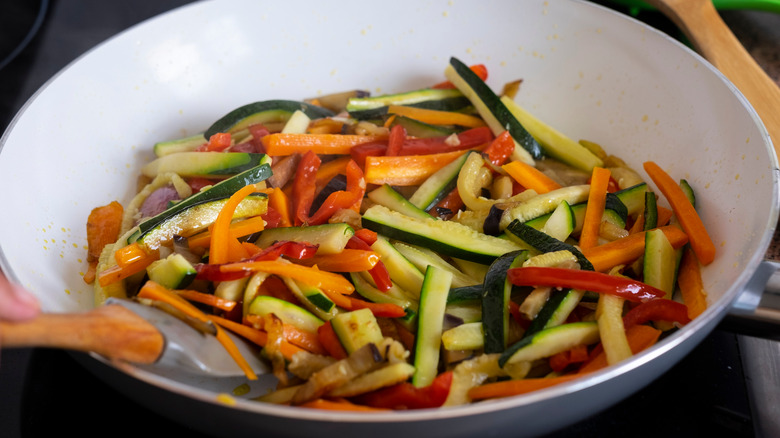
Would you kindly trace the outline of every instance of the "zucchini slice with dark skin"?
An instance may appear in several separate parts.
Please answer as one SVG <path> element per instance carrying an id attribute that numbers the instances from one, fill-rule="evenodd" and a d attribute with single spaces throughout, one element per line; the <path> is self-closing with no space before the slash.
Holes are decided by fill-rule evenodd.
<path id="1" fill-rule="evenodd" d="M 131 243 L 137 240 L 145 234 L 169 219 L 190 208 L 197 205 L 229 197 L 234 193 L 247 185 L 260 182 L 271 176 L 272 172 L 269 164 L 270 158 L 261 164 L 225 180 L 218 182 L 211 187 L 195 194 L 179 202 L 157 215 L 139 224 L 137 232 L 132 234 L 127 243 Z"/>
<path id="2" fill-rule="evenodd" d="M 482 301 L 482 321 L 484 333 L 484 350 L 487 354 L 503 352 L 507 348 L 509 328 L 509 313 L 508 308 L 513 285 L 507 279 L 507 269 L 520 266 L 528 257 L 528 251 L 521 250 L 508 253 L 498 258 L 491 264 L 483 284 Z"/>
<path id="3" fill-rule="evenodd" d="M 556 239 L 517 220 L 515 220 L 509 224 L 506 230 L 510 234 L 515 236 L 530 246 L 542 253 L 564 250 L 570 251 L 576 258 L 582 270 L 593 270 L 593 266 L 587 258 L 574 246 Z"/>
<path id="4" fill-rule="evenodd" d="M 331 117 L 335 115 L 331 110 L 304 102 L 288 100 L 269 100 L 252 103 L 236 108 L 213 123 L 204 133 L 206 140 L 216 133 L 225 132 L 234 132 L 246 128 L 253 123 L 284 122 L 298 109 L 312 119 Z"/>
<path id="5" fill-rule="evenodd" d="M 543 154 L 541 146 L 521 124 L 500 99 L 480 77 L 465 64 L 453 56 L 450 60 L 450 65 L 445 72 L 448 79 L 465 95 L 470 99 L 480 114 L 496 135 L 505 130 L 509 131 L 513 139 L 535 159 L 542 158 Z"/>

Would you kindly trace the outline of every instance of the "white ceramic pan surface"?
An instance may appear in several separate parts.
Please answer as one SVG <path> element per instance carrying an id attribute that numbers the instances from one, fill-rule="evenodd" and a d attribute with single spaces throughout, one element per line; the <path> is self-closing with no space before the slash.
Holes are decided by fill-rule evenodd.
<path id="1" fill-rule="evenodd" d="M 688 353 L 721 320 L 762 261 L 778 217 L 776 159 L 763 126 L 744 98 L 707 62 L 677 42 L 629 18 L 587 2 L 550 0 L 476 2 L 439 0 L 386 2 L 381 5 L 355 1 L 327 2 L 212 1 L 193 4 L 140 24 L 92 50 L 55 76 L 24 107 L 2 138 L 0 169 L 4 206 L 0 221 L 2 271 L 34 292 L 48 312 L 76 312 L 93 306 L 91 288 L 80 278 L 86 267 L 86 219 L 91 208 L 116 200 L 127 202 L 132 196 L 139 167 L 152 158 L 152 143 L 202 131 L 223 114 L 248 102 L 277 98 L 300 99 L 359 87 L 377 94 L 421 88 L 441 81 L 450 56 L 489 66 L 489 84 L 498 91 L 508 80 L 524 79 L 517 101 L 572 138 L 596 141 L 640 171 L 643 160 L 655 160 L 676 178 L 686 178 L 697 191 L 698 208 L 718 247 L 718 258 L 703 271 L 710 308 L 697 320 L 637 357 L 585 379 L 528 395 L 450 409 L 369 414 L 337 413 L 269 405 L 236 398 L 232 405 L 217 401 L 217 393 L 231 391 L 237 383 L 205 381 L 133 368 L 121 371 L 89 358 L 96 372 L 137 400 L 195 427 L 237 436 L 256 436 L 260 432 L 292 436 L 370 433 L 371 437 L 423 434 L 434 437 L 540 433 L 557 429 L 608 407 L 655 379 Z"/>

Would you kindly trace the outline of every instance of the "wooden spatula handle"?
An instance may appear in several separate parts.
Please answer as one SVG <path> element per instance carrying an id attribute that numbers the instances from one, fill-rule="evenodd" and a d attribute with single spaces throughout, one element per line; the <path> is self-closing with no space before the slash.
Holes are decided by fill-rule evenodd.
<path id="1" fill-rule="evenodd" d="M 697 51 L 716 67 L 742 92 L 761 118 L 771 138 L 778 156 L 780 156 L 780 86 L 770 78 L 747 51 L 721 18 L 711 0 L 645 0 L 656 7 L 676 24 L 691 42 Z"/>
<path id="2" fill-rule="evenodd" d="M 75 314 L 43 314 L 33 320 L 22 322 L 0 322 L 0 347 L 47 347 L 97 353 L 109 358 L 140 364 L 154 363 L 162 353 L 164 346 L 164 339 L 160 332 L 151 324 L 131 311 L 119 305 L 106 305 L 85 313 Z"/>

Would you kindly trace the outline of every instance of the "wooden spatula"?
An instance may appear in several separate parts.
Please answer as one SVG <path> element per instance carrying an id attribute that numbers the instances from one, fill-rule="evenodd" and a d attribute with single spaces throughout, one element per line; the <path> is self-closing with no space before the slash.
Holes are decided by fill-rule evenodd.
<path id="1" fill-rule="evenodd" d="M 32 320 L 18 323 L 0 322 L 0 348 L 25 347 L 45 347 L 97 353 L 109 359 L 176 370 L 189 373 L 217 377 L 229 377 L 240 376 L 244 373 L 213 335 L 197 330 L 183 321 L 161 310 L 130 301 L 110 298 L 106 304 L 87 312 L 67 314 L 43 314 Z M 259 357 L 256 349 L 239 338 L 229 334 L 251 367 L 259 374 L 269 371 L 267 364 Z"/>
<path id="2" fill-rule="evenodd" d="M 738 88 L 751 104 L 762 120 L 771 138 L 776 152 L 780 155 L 780 88 L 762 69 L 745 49 L 721 18 L 711 0 L 645 0 L 673 21 L 691 42 L 696 50 L 717 68 Z"/>

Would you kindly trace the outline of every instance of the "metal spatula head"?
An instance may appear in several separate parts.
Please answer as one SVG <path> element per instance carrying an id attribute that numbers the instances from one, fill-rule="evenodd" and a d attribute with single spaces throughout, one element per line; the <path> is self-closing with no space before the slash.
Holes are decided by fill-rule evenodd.
<path id="1" fill-rule="evenodd" d="M 241 369 L 214 335 L 208 334 L 193 327 L 182 320 L 162 310 L 132 301 L 123 299 L 109 298 L 105 304 L 110 305 L 114 304 L 124 307 L 143 318 L 156 327 L 161 333 L 165 340 L 165 346 L 159 359 L 151 367 L 165 368 L 169 371 L 178 371 L 215 377 L 232 377 L 245 375 Z M 227 332 L 251 367 L 258 374 L 264 374 L 270 372 L 270 368 L 260 356 L 260 349 L 248 343 L 244 339 Z"/>

